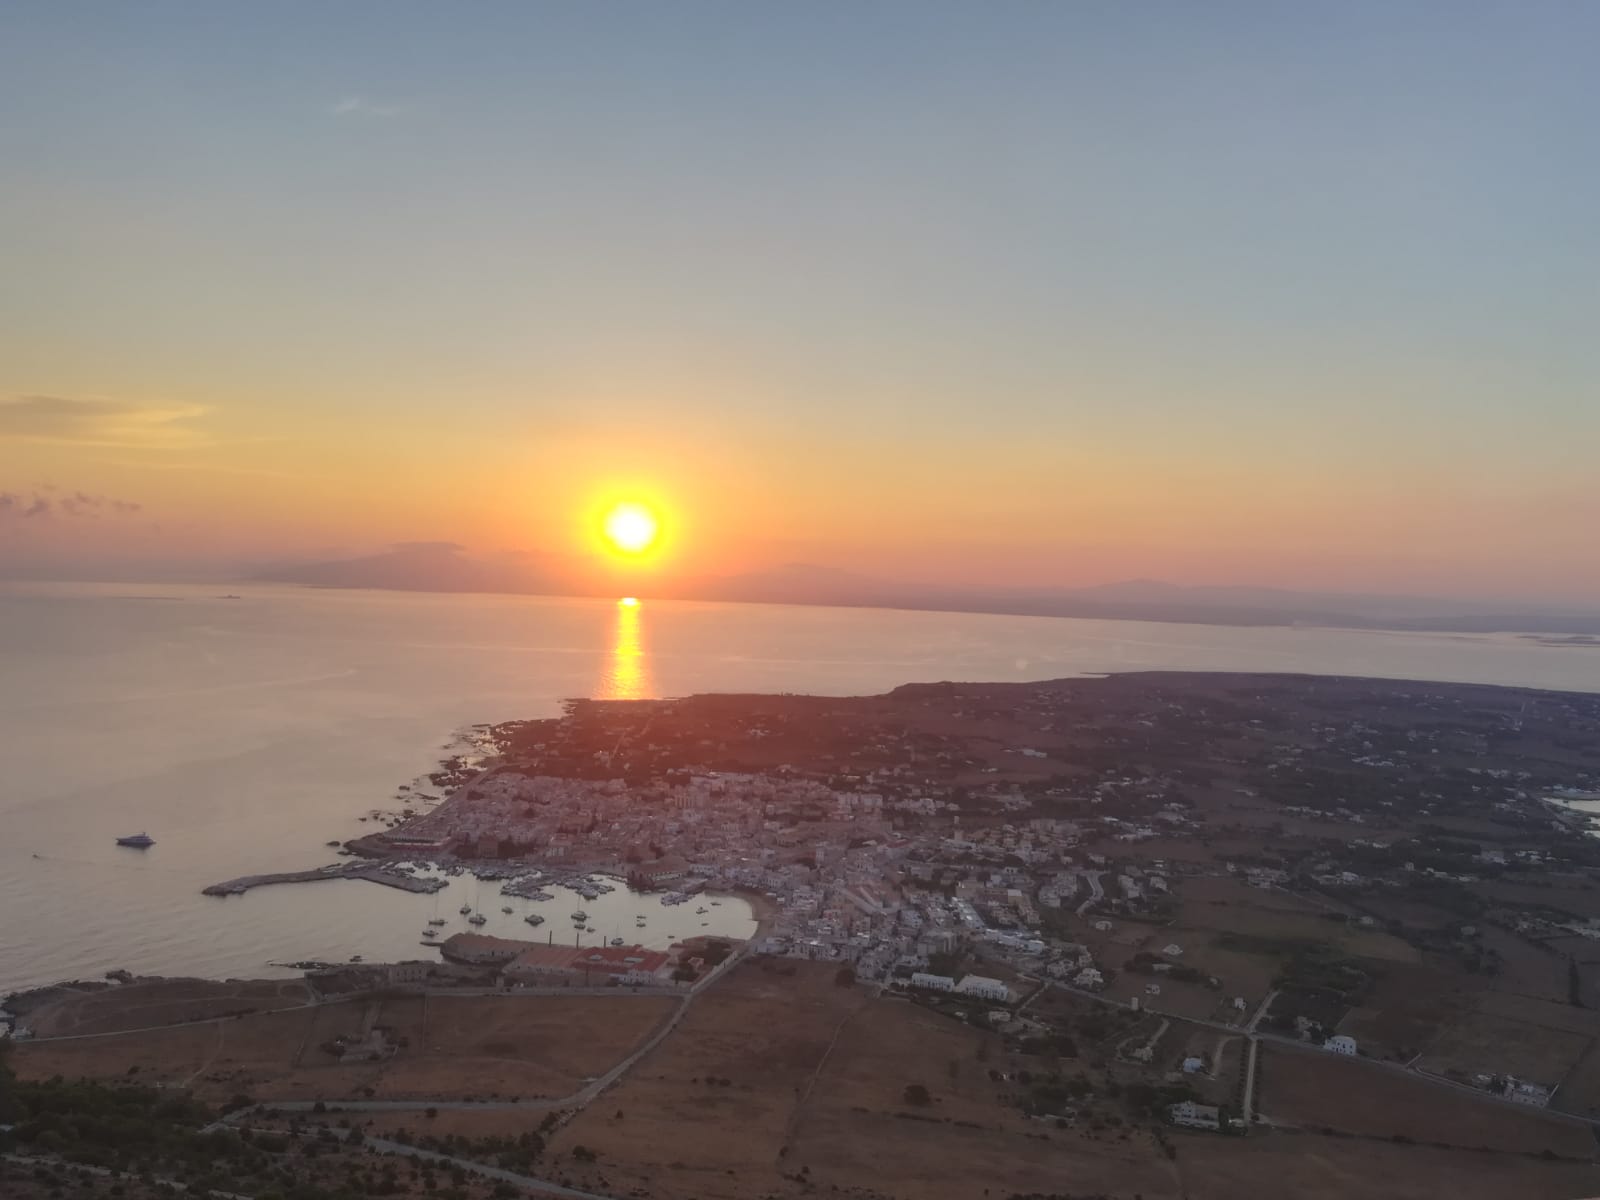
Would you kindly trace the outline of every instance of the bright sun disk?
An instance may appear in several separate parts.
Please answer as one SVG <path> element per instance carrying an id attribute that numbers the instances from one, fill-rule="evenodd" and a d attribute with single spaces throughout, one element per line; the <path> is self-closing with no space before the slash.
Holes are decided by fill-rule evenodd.
<path id="1" fill-rule="evenodd" d="M 606 538 L 615 549 L 626 554 L 639 554 L 649 549 L 655 541 L 659 530 L 659 524 L 654 514 L 642 505 L 634 503 L 624 503 L 616 506 L 607 513 L 603 522 L 603 530 Z"/>

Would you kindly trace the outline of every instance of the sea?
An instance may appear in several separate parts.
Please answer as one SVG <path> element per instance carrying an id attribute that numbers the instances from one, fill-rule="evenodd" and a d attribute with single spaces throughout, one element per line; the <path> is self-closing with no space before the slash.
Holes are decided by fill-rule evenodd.
<path id="1" fill-rule="evenodd" d="M 590 902 L 563 891 L 544 904 L 501 897 L 498 883 L 457 875 L 437 894 L 417 895 L 347 879 L 266 887 L 230 899 L 202 896 L 205 885 L 245 874 L 299 870 L 338 860 L 330 843 L 373 831 L 444 757 L 469 747 L 472 725 L 557 715 L 565 697 L 670 697 L 705 691 L 871 694 L 914 680 L 1034 680 L 1146 669 L 1305 672 L 1600 691 L 1600 650 L 1508 635 L 1415 634 L 1311 628 L 1260 628 L 790 606 L 328 590 L 284 587 L 28 583 L 0 584 L 0 993 L 114 970 L 224 978 L 293 974 L 283 963 L 432 957 L 420 938 L 432 918 L 446 919 L 445 933 L 464 928 L 463 904 L 486 915 L 485 933 L 541 939 L 573 937 L 572 910 L 588 912 L 587 943 L 619 937 L 657 947 L 691 933 L 749 934 L 755 927 L 749 906 L 735 897 L 669 908 L 623 887 Z M 145 831 L 156 841 L 146 851 L 116 846 L 115 838 Z M 522 920 L 534 911 L 548 918 L 538 930 Z"/>

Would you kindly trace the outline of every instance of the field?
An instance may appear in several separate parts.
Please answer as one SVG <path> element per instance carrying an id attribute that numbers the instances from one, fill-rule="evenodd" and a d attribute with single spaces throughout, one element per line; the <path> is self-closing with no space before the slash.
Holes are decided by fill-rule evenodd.
<path id="1" fill-rule="evenodd" d="M 1405 1075 L 1318 1051 L 1263 1046 L 1257 1105 L 1264 1119 L 1313 1130 L 1328 1129 L 1380 1138 L 1405 1137 L 1420 1143 L 1533 1154 L 1547 1150 L 1563 1156 L 1590 1158 L 1596 1151 L 1595 1141 L 1587 1127 L 1488 1101 Z"/>
<path id="2" fill-rule="evenodd" d="M 1176 1164 L 1181 1176 L 1184 1200 L 1254 1200 L 1257 1196 L 1301 1200 L 1470 1200 L 1573 1200 L 1600 1195 L 1600 1169 L 1587 1164 L 1547 1163 L 1521 1156 L 1398 1145 L 1377 1141 L 1288 1134 L 1267 1134 L 1240 1140 L 1202 1137 L 1183 1137 Z"/>
<path id="3" fill-rule="evenodd" d="M 778 1182 L 779 1161 L 796 1107 L 843 1022 L 867 1003 L 865 992 L 835 985 L 831 968 L 797 963 L 766 970 L 755 964 L 740 965 L 697 1000 L 676 1031 L 617 1086 L 563 1130 L 555 1145 L 558 1151 L 580 1144 L 600 1152 L 614 1193 L 639 1185 L 656 1197 L 740 1197 L 757 1194 Z"/>
<path id="4" fill-rule="evenodd" d="M 608 1195 L 648 1194 L 654 1200 L 738 1200 L 828 1193 L 874 1200 L 958 1200 L 1032 1193 L 1207 1200 L 1266 1194 L 1299 1198 L 1517 1195 L 1564 1200 L 1600 1193 L 1600 1169 L 1537 1157 L 1591 1158 L 1596 1146 L 1587 1126 L 1483 1100 L 1367 1063 L 1284 1047 L 1264 1048 L 1259 1105 L 1268 1122 L 1247 1139 L 1152 1129 L 1137 1122 L 1112 1084 L 1159 1077 L 1188 1052 L 1216 1060 L 1214 1077 L 1191 1080 L 1213 1102 L 1235 1103 L 1243 1037 L 1172 1020 L 1150 1071 L 1115 1062 L 1094 1066 L 1116 1041 L 1157 1029 L 1165 1018 L 1132 1017 L 1052 989 L 1030 1011 L 1107 1026 L 1106 1039 L 1074 1060 L 1014 1054 L 998 1034 L 901 998 L 836 983 L 831 965 L 761 959 L 741 965 L 695 999 L 677 1030 L 617 1084 L 553 1134 L 539 1173 Z M 192 1085 L 212 1104 L 243 1094 L 258 1099 L 406 1098 L 440 1102 L 440 1110 L 372 1113 L 357 1118 L 368 1131 L 480 1137 L 536 1131 L 551 1113 L 541 1106 L 453 1109 L 447 1100 L 560 1098 L 618 1061 L 672 1010 L 667 997 L 430 996 L 391 994 L 155 1031 L 19 1044 L 14 1061 L 23 1076 L 93 1076 Z M 1045 1072 L 1058 1069 L 1093 1085 L 1071 1125 L 1028 1117 L 1019 1104 Z M 337 1037 L 359 1037 L 382 1026 L 398 1047 L 392 1057 L 343 1065 L 325 1047 Z M 1587 1040 L 1595 1014 L 1554 1004 L 1534 1008 L 1556 1040 Z M 1507 1014 L 1488 1008 L 1472 1019 L 1504 1023 Z M 1526 1005 L 1508 996 L 1484 993 L 1486 1003 Z"/>
<path id="5" fill-rule="evenodd" d="M 1349 1010 L 1338 1026 L 1338 1032 L 1354 1037 L 1364 1052 L 1372 1056 L 1409 1060 L 1430 1043 L 1440 1030 L 1456 1019 L 1472 1005 L 1472 996 L 1464 991 L 1469 978 L 1433 965 L 1419 966 L 1392 965 L 1378 977 L 1366 1005 Z M 1481 988 L 1481 983 L 1472 982 L 1471 987 Z"/>
<path id="6" fill-rule="evenodd" d="M 742 967 L 701 998 L 678 1031 L 627 1080 L 561 1132 L 557 1153 L 579 1144 L 598 1150 L 613 1195 L 638 1185 L 660 1200 L 750 1197 L 783 1187 L 783 1176 L 802 1176 L 818 1189 L 863 1189 L 893 1196 L 966 1199 L 1001 1178 L 1010 1190 L 1053 1191 L 1068 1176 L 1093 1189 L 1172 1195 L 1172 1171 L 1145 1134 L 1061 1132 L 1002 1102 L 1009 1086 L 991 1079 L 989 1069 L 1008 1067 L 999 1038 L 913 1004 L 834 985 L 831 971 L 802 965 L 794 976 L 767 975 L 755 964 Z M 915 1083 L 929 1090 L 929 1105 L 909 1105 L 904 1090 Z M 705 1074 L 729 1083 L 705 1084 Z"/>
<path id="7" fill-rule="evenodd" d="M 1189 940 L 1183 933 L 1188 930 L 1274 940 L 1324 942 L 1334 946 L 1345 955 L 1403 964 L 1418 962 L 1418 952 L 1406 942 L 1382 930 L 1358 928 L 1349 924 L 1348 914 L 1330 903 L 1320 903 L 1275 889 L 1261 889 L 1227 878 L 1198 878 L 1185 881 L 1179 922 L 1168 939 L 1186 947 L 1185 962 L 1189 962 Z M 1221 971 L 1213 970 L 1226 984 L 1227 976 Z M 1206 938 L 1201 944 L 1211 945 L 1215 938 Z"/>
<path id="8" fill-rule="evenodd" d="M 1490 983 L 1491 989 L 1516 996 L 1566 1003 L 1569 989 L 1567 961 L 1563 955 L 1540 949 L 1519 937 L 1500 929 L 1488 927 L 1479 931 L 1483 943 L 1496 951 L 1502 959 L 1500 974 Z"/>
<path id="9" fill-rule="evenodd" d="M 594 997 L 530 996 L 432 997 L 397 995 L 154 1031 L 59 1041 L 23 1042 L 16 1047 L 15 1066 L 24 1077 L 138 1078 L 141 1082 L 187 1084 L 212 1103 L 246 1094 L 260 1101 L 371 1097 L 382 1099 L 461 1099 L 559 1097 L 575 1092 L 587 1078 L 604 1073 L 647 1036 L 673 1005 L 671 998 L 642 996 Z M 385 1026 L 400 1045 L 391 1058 L 344 1065 L 323 1047 L 339 1036 L 359 1037 L 374 1026 Z"/>
<path id="10" fill-rule="evenodd" d="M 287 1008 L 308 1003 L 312 995 L 303 980 L 224 981 L 216 982 L 194 979 L 175 979 L 133 983 L 86 992 L 69 992 L 29 1013 L 27 1024 L 39 1038 L 100 1033 L 172 1025 L 218 1017 Z"/>
<path id="11" fill-rule="evenodd" d="M 1417 1065 L 1433 1073 L 1443 1074 L 1453 1070 L 1467 1076 L 1480 1073 L 1513 1075 L 1517 1078 L 1551 1087 L 1559 1083 L 1587 1049 L 1592 1039 L 1587 1033 L 1495 1015 L 1480 1011 L 1451 1026 L 1434 1041 Z"/>
<path id="12" fill-rule="evenodd" d="M 1337 1137 L 1262 1128 L 1248 1140 L 1173 1132 L 1176 1159 L 1168 1158 L 1145 1129 L 1083 1121 L 1068 1130 L 1027 1118 L 1013 1103 L 1018 1065 L 995 1035 L 910 1003 L 835 986 L 829 969 L 801 963 L 787 976 L 752 963 L 740 968 L 701 997 L 678 1030 L 628 1078 L 554 1136 L 548 1161 L 573 1184 L 622 1196 L 642 1187 L 655 1200 L 713 1200 L 820 1193 L 935 1200 L 1032 1193 L 1207 1200 L 1267 1194 L 1313 1200 L 1357 1195 L 1384 1198 L 1527 1196 L 1564 1200 L 1600 1193 L 1600 1171 L 1590 1165 L 1539 1162 L 1540 1153 L 1588 1158 L 1595 1144 L 1586 1127 L 1503 1106 L 1319 1052 L 1267 1050 L 1260 1098 L 1269 1118 L 1350 1135 Z M 1241 1039 L 1175 1022 L 1161 1042 L 1163 1059 L 1187 1050 L 1222 1051 L 1218 1080 L 1200 1086 L 1224 1101 L 1235 1080 Z M 529 1115 L 496 1114 L 492 1131 L 510 1134 L 533 1126 Z M 429 1132 L 491 1132 L 441 1113 Z M 926 1106 L 909 1103 L 905 1088 L 918 1083 L 931 1095 Z M 1460 1148 L 1391 1144 L 1393 1134 Z M 578 1145 L 598 1153 L 593 1166 L 571 1158 Z"/>

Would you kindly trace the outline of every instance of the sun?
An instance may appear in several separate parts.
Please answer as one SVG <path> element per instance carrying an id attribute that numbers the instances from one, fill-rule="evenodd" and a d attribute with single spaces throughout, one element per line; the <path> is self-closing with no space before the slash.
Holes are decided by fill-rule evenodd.
<path id="1" fill-rule="evenodd" d="M 625 555 L 640 555 L 650 550 L 657 540 L 660 528 L 658 519 L 650 509 L 639 503 L 620 503 L 611 508 L 603 518 L 602 527 L 605 538 L 614 550 Z"/>

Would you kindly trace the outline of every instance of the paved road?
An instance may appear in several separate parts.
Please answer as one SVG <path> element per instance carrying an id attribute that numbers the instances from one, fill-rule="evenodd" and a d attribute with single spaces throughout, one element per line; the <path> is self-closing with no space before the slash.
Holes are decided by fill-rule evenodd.
<path id="1" fill-rule="evenodd" d="M 1271 989 L 1267 994 L 1252 1016 L 1245 1028 L 1246 1032 L 1253 1036 L 1261 1019 L 1268 1012 L 1273 1001 L 1278 994 L 1278 989 Z"/>
<path id="2" fill-rule="evenodd" d="M 1087 881 L 1091 890 L 1091 895 L 1079 905 L 1075 914 L 1082 917 L 1090 907 L 1104 898 L 1104 891 L 1100 880 L 1106 872 L 1100 871 L 1078 871 L 1078 875 Z"/>
<path id="3" fill-rule="evenodd" d="M 1256 1079 L 1259 1041 L 1252 1035 L 1247 1041 L 1247 1051 L 1245 1057 L 1245 1086 L 1242 1101 L 1241 1119 L 1247 1129 L 1254 1120 L 1254 1092 Z"/>

